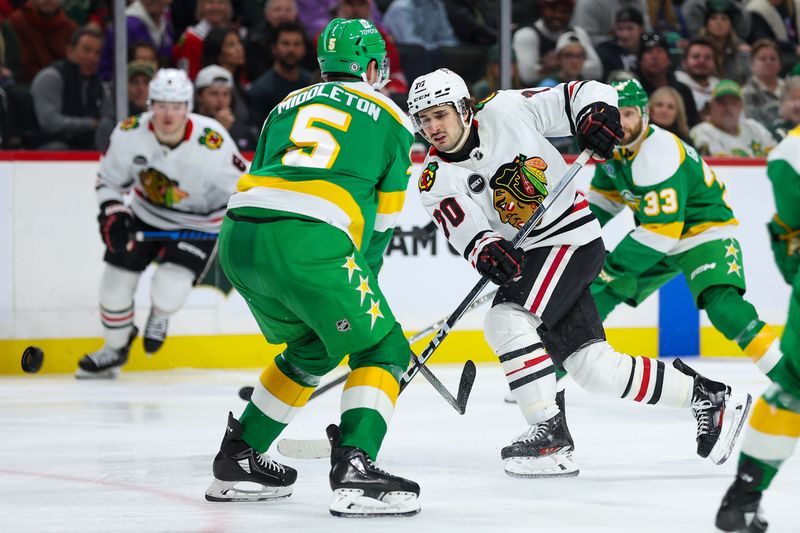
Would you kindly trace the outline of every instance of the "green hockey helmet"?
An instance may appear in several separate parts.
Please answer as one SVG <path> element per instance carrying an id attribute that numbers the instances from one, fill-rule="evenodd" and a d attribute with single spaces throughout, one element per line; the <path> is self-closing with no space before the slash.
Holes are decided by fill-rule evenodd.
<path id="1" fill-rule="evenodd" d="M 641 84 L 637 79 L 633 78 L 628 80 L 612 82 L 611 86 L 617 91 L 619 108 L 628 107 L 633 107 L 637 108 L 643 117 L 647 115 L 649 98 Z"/>
<path id="2" fill-rule="evenodd" d="M 379 88 L 389 81 L 389 66 L 386 54 L 386 44 L 380 33 L 372 22 L 364 19 L 355 19 L 351 20 L 338 18 L 330 21 L 319 37 L 317 49 L 318 62 L 322 74 L 336 73 L 359 77 L 365 81 L 368 65 L 373 60 L 377 62 L 379 73 L 379 80 L 373 85 Z"/>

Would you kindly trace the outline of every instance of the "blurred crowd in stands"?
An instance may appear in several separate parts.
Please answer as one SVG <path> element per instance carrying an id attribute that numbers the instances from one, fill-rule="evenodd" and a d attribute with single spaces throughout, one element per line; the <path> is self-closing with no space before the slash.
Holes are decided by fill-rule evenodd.
<path id="1" fill-rule="evenodd" d="M 800 0 L 513 0 L 512 5 L 513 88 L 556 85 L 564 81 L 593 79 L 607 82 L 636 76 L 650 95 L 650 121 L 672 131 L 705 155 L 762 157 L 800 121 Z M 392 77 L 383 91 L 403 108 L 410 79 L 439 67 L 450 67 L 472 85 L 474 97 L 481 99 L 498 89 L 500 74 L 498 46 L 499 0 L 136 0 L 127 2 L 127 90 L 130 115 L 146 111 L 148 84 L 158 67 L 173 66 L 186 70 L 196 87 L 195 112 L 215 118 L 230 131 L 242 150 L 253 150 L 262 124 L 270 110 L 291 91 L 320 80 L 316 59 L 316 40 L 324 25 L 333 17 L 373 19 L 387 41 Z M 111 0 L 0 0 L 0 145 L 3 149 L 104 150 L 116 121 L 113 96 L 114 46 Z M 561 139 L 557 144 L 564 153 L 577 150 L 571 139 Z"/>

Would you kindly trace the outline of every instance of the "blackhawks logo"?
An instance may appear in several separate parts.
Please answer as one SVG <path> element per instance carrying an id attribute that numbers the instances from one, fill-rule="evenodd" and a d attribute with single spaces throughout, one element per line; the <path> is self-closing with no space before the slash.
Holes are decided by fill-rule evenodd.
<path id="1" fill-rule="evenodd" d="M 209 128 L 205 128 L 202 135 L 198 138 L 199 144 L 203 145 L 212 150 L 216 150 L 220 148 L 223 142 L 222 136 L 217 132 Z"/>
<path id="2" fill-rule="evenodd" d="M 434 183 L 438 166 L 438 162 L 430 162 L 427 166 L 423 171 L 419 179 L 418 186 L 420 192 L 426 191 L 430 191 Z"/>
<path id="3" fill-rule="evenodd" d="M 149 168 L 139 173 L 139 178 L 143 188 L 145 198 L 153 204 L 167 207 L 171 207 L 189 196 L 187 192 L 180 189 L 177 181 L 171 179 L 154 168 Z"/>
<path id="4" fill-rule="evenodd" d="M 124 131 L 132 130 L 138 128 L 140 124 L 139 121 L 138 115 L 134 115 L 124 119 L 120 125 L 121 130 Z"/>
<path id="5" fill-rule="evenodd" d="M 513 162 L 502 165 L 490 180 L 490 186 L 494 191 L 494 206 L 502 221 L 519 229 L 528 221 L 547 195 L 547 180 L 544 172 L 548 167 L 545 161 L 539 157 L 528 158 L 520 153 Z"/>

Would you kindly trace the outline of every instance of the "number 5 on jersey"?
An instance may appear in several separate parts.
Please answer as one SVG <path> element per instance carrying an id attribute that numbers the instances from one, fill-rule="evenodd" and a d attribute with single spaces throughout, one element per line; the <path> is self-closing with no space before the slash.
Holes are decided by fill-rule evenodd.
<path id="1" fill-rule="evenodd" d="M 331 168 L 339 154 L 340 146 L 330 131 L 313 125 L 318 122 L 344 132 L 348 130 L 352 116 L 347 113 L 323 104 L 311 104 L 302 108 L 298 111 L 289 137 L 295 146 L 287 149 L 282 161 L 283 165 L 318 168 Z M 304 149 L 311 148 L 310 154 Z"/>

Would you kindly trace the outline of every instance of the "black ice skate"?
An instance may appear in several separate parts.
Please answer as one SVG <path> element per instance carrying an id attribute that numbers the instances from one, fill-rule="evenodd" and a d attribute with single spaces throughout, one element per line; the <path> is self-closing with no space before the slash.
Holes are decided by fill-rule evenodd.
<path id="1" fill-rule="evenodd" d="M 579 475 L 579 470 L 572 457 L 574 446 L 573 441 L 568 429 L 564 413 L 560 412 L 551 418 L 538 424 L 534 424 L 524 433 L 515 439 L 511 445 L 504 447 L 501 451 L 501 457 L 504 461 L 504 467 L 506 474 L 513 477 L 532 478 L 555 477 L 573 477 Z"/>
<path id="2" fill-rule="evenodd" d="M 711 380 L 697 373 L 679 359 L 675 359 L 672 366 L 694 379 L 694 389 L 690 408 L 697 422 L 697 454 L 704 458 L 708 457 L 716 464 L 723 464 L 730 455 L 743 426 L 752 403 L 752 398 L 749 394 L 732 396 L 730 387 L 722 383 Z"/>
<path id="3" fill-rule="evenodd" d="M 267 501 L 289 497 L 292 493 L 293 484 L 297 477 L 297 470 L 274 461 L 268 455 L 258 453 L 241 439 L 242 429 L 240 422 L 229 413 L 228 424 L 220 449 L 213 462 L 214 479 L 206 491 L 205 497 L 208 501 L 219 502 L 254 501 Z"/>
<path id="4" fill-rule="evenodd" d="M 161 348 L 164 343 L 166 338 L 169 319 L 167 317 L 157 316 L 151 309 L 145 328 L 143 341 L 144 349 L 147 355 L 151 355 L 155 353 Z"/>
<path id="5" fill-rule="evenodd" d="M 736 479 L 725 494 L 717 514 L 715 524 L 718 529 L 725 532 L 750 533 L 764 533 L 767 529 L 768 523 L 764 518 L 759 504 L 763 493 L 754 489 L 761 479 L 761 471 L 745 460 L 739 467 Z"/>
<path id="6" fill-rule="evenodd" d="M 85 355 L 79 362 L 79 367 L 74 376 L 79 379 L 111 379 L 115 378 L 119 375 L 121 367 L 127 362 L 131 345 L 138 333 L 138 328 L 133 325 L 127 345 L 119 349 L 115 349 L 105 346 L 99 350 Z"/>
<path id="7" fill-rule="evenodd" d="M 346 517 L 409 516 L 418 513 L 421 509 L 418 500 L 420 489 L 418 484 L 410 480 L 392 475 L 378 468 L 362 449 L 340 446 L 341 436 L 338 426 L 332 424 L 326 429 L 331 446 L 331 459 L 330 484 L 334 493 L 330 506 L 330 511 L 333 516 Z"/>

